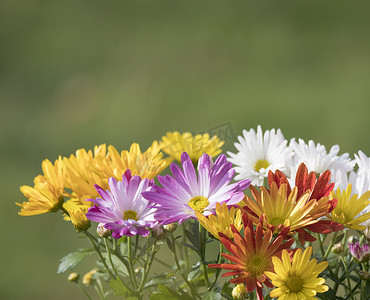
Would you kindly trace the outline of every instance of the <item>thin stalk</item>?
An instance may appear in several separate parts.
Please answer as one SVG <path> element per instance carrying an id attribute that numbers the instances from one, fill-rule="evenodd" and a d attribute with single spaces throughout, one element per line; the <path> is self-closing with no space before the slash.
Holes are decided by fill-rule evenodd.
<path id="1" fill-rule="evenodd" d="M 132 243 L 131 238 L 133 237 L 128 237 L 128 248 L 129 254 L 128 252 L 129 259 L 129 263 L 130 271 L 132 279 L 133 287 L 134 285 L 134 289 L 136 292 L 138 287 L 136 277 L 134 270 L 134 267 L 132 253 Z"/>
<path id="2" fill-rule="evenodd" d="M 343 256 L 341 255 L 340 254 L 340 258 L 344 266 L 346 273 L 347 283 L 348 287 L 347 288 L 349 292 L 350 296 L 351 299 L 354 300 L 352 290 L 350 279 L 350 276 L 348 268 L 346 264 Z"/>
<path id="3" fill-rule="evenodd" d="M 208 290 L 210 290 L 216 285 L 220 272 L 221 274 L 221 269 L 217 268 L 215 272 L 215 277 L 213 282 L 210 286 Z M 217 264 L 220 264 L 221 262 L 221 258 L 222 258 L 221 254 L 223 251 L 223 245 L 220 241 L 219 244 L 220 242 L 219 254 L 217 262 Z"/>
<path id="4" fill-rule="evenodd" d="M 208 276 L 207 266 L 205 262 L 205 258 L 206 236 L 205 237 L 206 232 L 202 225 L 199 222 L 199 238 L 200 252 L 202 267 L 205 279 L 206 288 L 209 289 L 210 284 Z"/>
<path id="5" fill-rule="evenodd" d="M 366 300 L 366 282 L 365 280 L 361 280 L 361 293 L 360 300 Z M 365 267 L 363 263 L 361 263 L 360 266 L 361 270 L 364 271 L 365 271 Z"/>
<path id="6" fill-rule="evenodd" d="M 148 251 L 147 253 L 145 261 L 145 266 L 144 270 L 141 284 L 139 288 L 139 292 L 141 292 L 142 289 L 146 282 L 147 277 L 151 268 L 152 264 L 153 263 L 156 251 L 155 250 L 157 240 L 156 239 L 153 245 L 152 244 L 151 252 L 151 256 L 149 262 L 150 263 L 147 263 L 148 257 Z"/>
<path id="7" fill-rule="evenodd" d="M 106 250 L 108 254 L 108 258 L 112 267 L 113 271 L 114 272 L 117 277 L 118 275 L 118 274 L 116 270 L 116 267 L 115 267 L 112 259 L 111 252 L 108 242 L 108 239 L 106 238 L 104 238 L 106 249 Z"/>
<path id="8" fill-rule="evenodd" d="M 326 259 L 328 256 L 334 244 L 334 242 L 333 242 L 335 239 L 338 233 L 339 232 L 335 232 L 333 237 L 324 255 L 323 260 L 327 260 Z"/>
<path id="9" fill-rule="evenodd" d="M 190 282 L 188 281 L 187 276 L 186 277 L 183 271 L 182 273 L 182 270 L 178 260 L 175 244 L 175 240 L 172 233 L 170 234 L 173 247 L 173 251 L 172 251 L 176 266 L 178 270 L 179 272 L 180 270 L 180 274 L 186 284 L 190 289 L 194 297 L 198 298 L 196 299 L 201 299 L 200 295 L 198 294 Z"/>
<path id="10" fill-rule="evenodd" d="M 96 245 L 93 239 L 92 238 L 91 234 L 87 231 L 84 232 L 90 241 L 96 251 L 97 252 L 105 267 L 108 271 L 110 275 L 114 278 L 115 277 L 114 275 L 108 266 L 105 260 L 100 251 L 100 250 Z"/>
<path id="11" fill-rule="evenodd" d="M 189 258 L 188 247 L 184 247 L 184 251 L 186 266 L 187 270 L 191 269 L 190 268 Z M 184 223 L 182 227 L 183 233 L 183 243 L 186 243 L 186 238 L 185 231 L 186 227 L 184 226 L 188 223 Z"/>
<path id="12" fill-rule="evenodd" d="M 100 280 L 98 279 L 97 278 L 98 287 L 96 287 L 96 289 L 101 300 L 105 300 L 105 295 L 104 295 L 105 293 L 102 285 Z"/>
<path id="13" fill-rule="evenodd" d="M 77 284 L 80 289 L 86 296 L 89 300 L 93 300 L 92 299 L 85 289 L 82 287 L 80 283 L 77 283 Z"/>

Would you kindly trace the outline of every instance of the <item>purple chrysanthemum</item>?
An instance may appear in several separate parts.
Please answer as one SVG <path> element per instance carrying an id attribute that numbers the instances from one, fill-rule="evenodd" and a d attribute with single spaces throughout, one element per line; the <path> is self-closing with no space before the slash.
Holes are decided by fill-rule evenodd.
<path id="1" fill-rule="evenodd" d="M 192 162 L 188 154 L 184 151 L 181 156 L 182 169 L 173 162 L 170 166 L 173 176 L 168 175 L 164 176 L 158 176 L 159 181 L 163 187 L 154 186 L 150 191 L 143 192 L 144 198 L 157 205 L 158 209 L 155 218 L 163 224 L 167 224 L 178 221 L 180 223 L 190 218 L 196 218 L 195 211 L 201 212 L 206 216 L 214 212 L 216 203 L 227 203 L 227 205 L 234 205 L 241 201 L 244 197 L 243 191 L 251 184 L 249 179 L 244 180 L 231 184 L 230 183 L 234 176 L 235 172 L 231 163 L 226 161 L 226 156 L 222 154 L 217 159 L 214 164 L 210 156 L 206 154 L 202 155 L 198 162 L 198 179 Z"/>
<path id="2" fill-rule="evenodd" d="M 351 255 L 353 256 L 355 260 L 361 263 L 366 261 L 369 260 L 370 256 L 370 247 L 368 244 L 364 244 L 361 246 L 360 247 L 359 242 L 354 243 L 356 244 L 348 243 L 348 244 Z"/>
<path id="3" fill-rule="evenodd" d="M 155 181 L 147 179 L 141 179 L 140 176 L 131 176 L 131 172 L 128 168 L 122 177 L 122 181 L 116 181 L 113 177 L 108 180 L 110 190 L 105 190 L 96 184 L 95 187 L 102 198 L 90 199 L 89 201 L 93 202 L 94 206 L 89 209 L 86 215 L 87 218 L 96 222 L 102 223 L 105 228 L 113 231 L 112 236 L 117 239 L 123 236 L 131 236 L 135 235 L 148 236 L 150 228 L 156 225 L 154 217 L 155 209 L 150 206 L 148 201 L 142 197 L 141 192 L 149 190 Z"/>

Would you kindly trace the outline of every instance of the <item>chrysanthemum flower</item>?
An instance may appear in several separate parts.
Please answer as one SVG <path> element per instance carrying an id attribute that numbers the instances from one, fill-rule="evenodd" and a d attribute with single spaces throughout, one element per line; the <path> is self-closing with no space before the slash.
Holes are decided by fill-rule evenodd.
<path id="1" fill-rule="evenodd" d="M 234 205 L 242 200 L 244 196 L 243 191 L 250 185 L 250 180 L 244 180 L 236 183 L 230 184 L 235 172 L 231 163 L 227 162 L 225 155 L 220 155 L 213 164 L 212 160 L 209 155 L 203 154 L 198 163 L 198 179 L 192 160 L 188 154 L 184 152 L 181 158 L 183 170 L 175 163 L 170 165 L 173 176 L 167 175 L 163 177 L 158 175 L 159 181 L 163 187 L 154 186 L 152 191 L 143 192 L 143 196 L 148 200 L 158 205 L 158 211 L 154 217 L 165 224 L 176 222 L 181 223 L 190 218 L 196 218 L 195 211 L 207 216 L 215 212 L 216 203 L 225 203 L 229 205 Z"/>
<path id="2" fill-rule="evenodd" d="M 301 197 L 305 193 L 310 189 L 310 195 L 309 200 L 314 199 L 318 200 L 323 197 L 328 196 L 333 189 L 335 184 L 330 182 L 331 172 L 328 170 L 324 171 L 317 179 L 315 171 L 308 173 L 308 167 L 303 163 L 301 163 L 293 177 L 295 176 L 295 185 L 297 188 L 297 198 Z M 291 191 L 291 187 L 288 179 L 284 173 L 279 170 L 275 172 L 270 171 L 268 175 L 268 182 L 271 187 L 272 182 L 276 183 L 278 188 L 283 184 L 287 184 L 288 194 L 289 195 Z"/>
<path id="3" fill-rule="evenodd" d="M 155 210 L 150 207 L 148 201 L 143 198 L 141 193 L 149 189 L 153 184 L 153 180 L 146 179 L 142 179 L 138 176 L 131 176 L 130 170 L 127 170 L 122 177 L 122 181 L 118 181 L 114 178 L 109 178 L 109 186 L 110 190 L 105 190 L 98 186 L 95 187 L 102 198 L 90 199 L 89 201 L 93 202 L 94 206 L 88 209 L 86 216 L 90 220 L 104 224 L 104 228 L 113 231 L 112 235 L 115 239 L 124 236 L 130 236 L 137 235 L 148 236 L 150 228 L 154 226 L 156 222 L 153 216 Z"/>
<path id="4" fill-rule="evenodd" d="M 352 186 L 353 185 L 349 184 L 346 189 L 342 191 L 338 188 L 335 192 L 333 190 L 329 196 L 333 199 L 337 199 L 338 201 L 336 206 L 331 213 L 327 215 L 330 219 L 336 222 L 344 225 L 345 227 L 350 228 L 357 230 L 361 230 L 366 229 L 366 226 L 360 224 L 369 220 L 370 218 L 370 212 L 365 213 L 361 214 L 364 209 L 370 204 L 370 191 L 365 192 L 360 198 L 357 194 L 352 195 Z"/>
<path id="5" fill-rule="evenodd" d="M 274 256 L 280 257 L 283 249 L 289 249 L 295 240 L 290 239 L 283 243 L 282 242 L 289 230 L 288 228 L 279 233 L 273 240 L 273 234 L 271 230 L 267 230 L 264 232 L 262 220 L 257 224 L 255 231 L 252 222 L 244 212 L 242 216 L 244 229 L 244 238 L 232 224 L 231 227 L 234 234 L 234 242 L 225 235 L 220 233 L 220 240 L 231 254 L 222 253 L 221 255 L 233 263 L 211 264 L 207 265 L 212 268 L 220 268 L 232 271 L 223 274 L 223 276 L 235 276 L 229 281 L 236 284 L 245 283 L 248 291 L 257 290 L 258 299 L 263 299 L 262 291 L 263 285 L 272 288 L 273 286 L 265 272 L 273 270 L 272 259 Z"/>
<path id="6" fill-rule="evenodd" d="M 213 157 L 216 156 L 222 152 L 221 148 L 225 141 L 220 140 L 216 135 L 210 137 L 208 133 L 202 135 L 198 134 L 194 136 L 188 132 L 181 134 L 176 131 L 174 132 L 167 132 L 166 136 L 163 136 L 161 141 L 160 146 L 163 152 L 167 153 L 169 156 L 178 161 L 181 161 L 181 155 L 183 152 L 187 152 L 193 162 L 196 163 L 203 153 L 205 153 Z"/>
<path id="7" fill-rule="evenodd" d="M 72 223 L 77 231 L 83 231 L 87 230 L 90 226 L 91 224 L 90 220 L 86 218 L 86 209 L 80 208 L 76 208 L 68 211 Z"/>
<path id="8" fill-rule="evenodd" d="M 298 188 L 294 187 L 288 195 L 288 184 L 281 184 L 279 189 L 276 183 L 272 182 L 270 191 L 263 187 L 259 193 L 256 188 L 252 186 L 250 187 L 254 200 L 247 196 L 244 198 L 242 206 L 250 215 L 251 219 L 257 224 L 261 215 L 263 219 L 265 227 L 270 229 L 274 232 L 278 232 L 289 226 L 291 232 L 298 232 L 302 244 L 307 237 L 306 232 L 302 232 L 301 229 L 314 224 L 318 222 L 318 218 L 326 215 L 331 205 L 328 197 L 323 197 L 318 200 L 315 199 L 309 200 L 311 194 L 309 190 L 297 198 Z"/>
<path id="9" fill-rule="evenodd" d="M 324 212 L 330 213 L 336 205 L 337 201 L 336 199 L 328 200 L 328 196 L 334 187 L 334 183 L 330 183 L 331 174 L 329 170 L 324 171 L 316 180 L 316 175 L 313 171 L 309 173 L 306 166 L 303 162 L 299 167 L 295 176 L 295 185 L 297 188 L 297 201 L 305 193 L 309 193 L 309 197 L 307 201 L 313 200 L 317 201 L 317 203 L 306 217 L 308 218 L 313 215 L 316 220 L 318 215 L 323 215 Z M 295 230 L 298 232 L 300 241 L 303 245 L 304 241 L 312 242 L 316 240 L 311 234 L 306 231 L 306 229 L 314 232 L 327 234 L 335 231 L 339 231 L 343 229 L 342 225 L 332 221 L 323 219 L 319 219 L 315 223 L 307 225 Z M 287 195 L 289 196 L 291 192 L 291 187 L 287 178 L 281 171 L 278 170 L 274 173 L 270 171 L 268 178 L 270 187 L 274 181 L 279 188 L 283 184 L 287 184 Z M 325 204 L 328 201 L 329 206 Z"/>
<path id="10" fill-rule="evenodd" d="M 328 261 L 317 263 L 316 259 L 309 260 L 312 254 L 312 247 L 308 247 L 302 254 L 302 250 L 298 249 L 294 254 L 292 262 L 287 250 L 283 250 L 282 257 L 281 259 L 277 257 L 273 257 L 272 260 L 274 267 L 274 273 L 269 271 L 265 274 L 272 280 L 272 284 L 276 287 L 270 294 L 271 297 L 276 297 L 280 300 L 286 300 L 290 299 L 295 300 L 316 299 L 314 296 L 318 293 L 322 293 L 328 291 L 328 286 L 324 285 L 326 279 L 317 277 L 328 265 Z"/>
<path id="11" fill-rule="evenodd" d="M 123 150 L 120 155 L 117 150 L 112 146 L 108 146 L 108 156 L 111 160 L 111 164 L 108 173 L 110 174 L 118 180 L 126 169 L 130 169 L 133 176 L 137 175 L 144 179 L 145 178 L 153 179 L 167 167 L 171 162 L 173 158 L 163 158 L 163 154 L 161 151 L 161 147 L 156 140 L 152 144 L 145 152 L 141 152 L 139 144 L 136 143 L 132 144 L 129 151 Z"/>
<path id="12" fill-rule="evenodd" d="M 315 144 L 311 139 L 307 145 L 302 139 L 298 139 L 298 144 L 293 137 L 290 142 L 290 147 L 294 152 L 294 156 L 291 165 L 292 173 L 295 173 L 294 169 L 297 169 L 300 163 L 303 162 L 307 165 L 309 172 L 313 171 L 318 174 L 321 174 L 327 170 L 331 170 L 332 181 L 336 182 L 341 179 L 342 176 L 353 170 L 355 163 L 353 160 L 351 160 L 348 153 L 343 154 L 339 156 L 338 155 L 340 149 L 338 145 L 335 145 L 330 149 L 329 154 L 326 150 L 325 146 L 319 143 Z"/>
<path id="13" fill-rule="evenodd" d="M 48 160 L 43 160 L 42 165 L 43 175 L 37 176 L 34 180 L 34 187 L 26 186 L 21 186 L 20 191 L 28 198 L 28 202 L 15 203 L 22 208 L 18 215 L 27 216 L 41 214 L 48 212 L 53 212 L 59 210 L 64 202 L 63 197 L 65 178 L 65 167 L 60 156 L 55 162 L 54 165 Z"/>
<path id="14" fill-rule="evenodd" d="M 370 257 L 370 248 L 369 244 L 363 244 L 361 247 L 358 241 L 354 244 L 352 243 L 348 243 L 348 246 L 351 254 L 357 262 L 361 263 L 364 262 L 368 261 Z"/>
<path id="15" fill-rule="evenodd" d="M 227 159 L 235 165 L 235 169 L 238 174 L 235 178 L 236 180 L 247 179 L 251 179 L 253 185 L 262 185 L 270 170 L 274 171 L 278 169 L 284 171 L 287 163 L 293 155 L 292 150 L 287 146 L 287 142 L 279 128 L 275 133 L 275 129 L 268 130 L 263 134 L 261 126 L 258 125 L 256 133 L 253 128 L 249 131 L 243 130 L 243 137 L 238 136 L 239 143 L 233 143 L 238 151 L 239 152 L 235 154 L 228 151 L 229 159 Z"/>
<path id="16" fill-rule="evenodd" d="M 139 145 L 135 143 L 130 146 L 130 151 L 122 151 L 120 155 L 117 150 L 112 146 L 108 146 L 108 152 L 105 144 L 94 147 L 94 153 L 90 150 L 80 149 L 76 151 L 76 155 L 72 155 L 68 158 L 63 158 L 67 167 L 67 182 L 66 187 L 72 190 L 71 201 L 79 205 L 87 205 L 84 200 L 100 196 L 94 186 L 97 185 L 104 189 L 108 189 L 108 178 L 113 177 L 117 180 L 121 179 L 123 174 L 127 169 L 131 170 L 132 175 L 137 175 L 143 178 L 147 178 L 152 179 L 165 168 L 167 167 L 171 159 L 164 159 L 159 147 L 158 142 L 155 141 L 143 154 Z"/>
<path id="17" fill-rule="evenodd" d="M 223 233 L 230 238 L 233 238 L 234 234 L 231 229 L 231 224 L 233 224 L 235 228 L 239 231 L 242 229 L 242 225 L 241 210 L 233 206 L 229 208 L 225 203 L 221 204 L 216 202 L 216 211 L 215 215 L 210 215 L 206 217 L 201 213 L 197 211 L 194 211 L 201 225 L 215 237 L 219 240 L 219 232 Z"/>

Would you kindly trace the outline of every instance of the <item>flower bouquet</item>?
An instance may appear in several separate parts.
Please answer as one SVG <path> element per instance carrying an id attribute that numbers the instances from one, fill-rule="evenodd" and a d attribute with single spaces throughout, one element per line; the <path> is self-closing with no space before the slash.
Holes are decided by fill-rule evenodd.
<path id="1" fill-rule="evenodd" d="M 260 125 L 256 130 L 243 131 L 236 144 L 237 153 L 221 154 L 222 140 L 215 135 L 171 132 L 163 137 L 160 142 L 156 141 L 143 153 L 138 144 L 132 144 L 130 150 L 119 152 L 112 146 L 100 145 L 91 150 L 80 149 L 69 157 L 60 157 L 53 163 L 46 159 L 42 164 L 43 174 L 34 178 L 34 187 L 22 186 L 21 191 L 29 200 L 20 204 L 20 215 L 27 216 L 59 211 L 65 220 L 71 222 L 78 233 L 89 241 L 91 248 L 78 248 L 61 259 L 58 274 L 77 268 L 85 257 L 95 255 L 96 262 L 81 279 L 77 271 L 70 273 L 68 279 L 76 284 L 88 299 L 108 299 L 113 295 L 126 299 L 278 299 L 367 299 L 370 294 L 369 250 L 370 159 L 360 150 L 353 161 L 348 154 L 339 155 L 339 146 L 333 146 L 328 153 L 323 145 L 292 139 L 288 142 L 279 130 L 262 131 Z"/>

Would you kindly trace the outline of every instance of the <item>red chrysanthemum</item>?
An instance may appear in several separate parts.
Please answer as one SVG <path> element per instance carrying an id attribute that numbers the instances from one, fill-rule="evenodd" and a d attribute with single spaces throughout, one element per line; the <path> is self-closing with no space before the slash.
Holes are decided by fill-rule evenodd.
<path id="1" fill-rule="evenodd" d="M 242 217 L 244 230 L 244 238 L 233 225 L 231 225 L 234 236 L 234 241 L 223 234 L 219 233 L 221 242 L 231 254 L 221 254 L 232 263 L 210 264 L 209 267 L 226 269 L 231 271 L 222 275 L 225 276 L 237 276 L 229 281 L 236 284 L 244 283 L 249 293 L 250 291 L 257 290 L 258 299 L 263 299 L 262 289 L 263 284 L 271 288 L 274 286 L 264 272 L 273 270 L 272 257 L 274 256 L 281 257 L 282 250 L 290 248 L 294 241 L 292 238 L 282 243 L 289 231 L 289 226 L 282 231 L 273 240 L 273 234 L 271 230 L 264 231 L 263 222 L 261 218 L 254 231 L 253 223 L 249 218 L 247 213 L 243 213 Z"/>
<path id="2" fill-rule="evenodd" d="M 318 202 L 324 197 L 328 197 L 330 193 L 333 190 L 335 183 L 330 183 L 331 173 L 328 169 L 317 178 L 316 173 L 312 171 L 313 172 L 308 173 L 308 169 L 304 163 L 301 163 L 297 171 L 295 178 L 295 185 L 298 189 L 297 194 L 297 200 L 305 193 L 309 190 L 310 191 L 310 195 L 307 201 L 314 200 Z M 299 235 L 299 239 L 302 244 L 306 241 L 312 242 L 316 240 L 311 234 L 306 231 L 307 230 L 317 233 L 322 233 L 327 234 L 335 231 L 339 231 L 343 229 L 342 225 L 330 220 L 319 220 L 315 223 L 295 230 Z M 275 182 L 279 188 L 283 184 L 287 184 L 287 195 L 291 193 L 292 189 L 286 176 L 281 171 L 278 170 L 274 173 L 270 171 L 268 175 L 268 181 L 270 188 Z M 329 208 L 324 206 L 318 205 L 311 211 L 310 215 L 315 216 L 322 215 L 324 209 L 329 213 L 336 207 L 337 199 L 333 199 L 327 202 L 330 204 Z"/>

